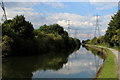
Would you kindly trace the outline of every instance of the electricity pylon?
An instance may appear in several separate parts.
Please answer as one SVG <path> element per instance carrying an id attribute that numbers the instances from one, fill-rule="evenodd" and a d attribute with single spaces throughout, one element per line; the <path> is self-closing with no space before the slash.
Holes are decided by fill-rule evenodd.
<path id="1" fill-rule="evenodd" d="M 3 1 L 2 2 L 1 0 L 0 5 L 3 11 L 3 15 L 1 20 L 3 21 L 7 20 L 6 12 L 5 7 Z"/>
<path id="2" fill-rule="evenodd" d="M 100 16 L 96 15 L 96 21 L 95 30 L 94 37 L 98 38 L 100 35 L 100 27 L 99 29 L 100 26 L 99 21 L 99 17 Z"/>

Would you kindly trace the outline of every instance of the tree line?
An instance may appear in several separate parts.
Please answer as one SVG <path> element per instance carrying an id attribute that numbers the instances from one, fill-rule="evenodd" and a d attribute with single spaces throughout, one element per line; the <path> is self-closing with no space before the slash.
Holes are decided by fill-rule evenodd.
<path id="1" fill-rule="evenodd" d="M 5 56 L 13 56 L 24 55 L 28 55 L 41 54 L 46 53 L 50 51 L 61 51 L 68 50 L 72 48 L 74 48 L 78 49 L 80 45 L 80 40 L 75 38 L 69 37 L 67 32 L 64 29 L 64 28 L 57 24 L 49 25 L 44 24 L 46 25 L 41 26 L 37 29 L 34 29 L 32 24 L 31 23 L 31 22 L 25 20 L 25 17 L 22 15 L 17 16 L 10 20 L 7 20 L 2 23 L 2 55 Z"/>

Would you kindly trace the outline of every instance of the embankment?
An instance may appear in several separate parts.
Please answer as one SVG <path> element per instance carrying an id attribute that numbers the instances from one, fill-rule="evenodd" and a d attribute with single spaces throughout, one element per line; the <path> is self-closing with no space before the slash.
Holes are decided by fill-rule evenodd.
<path id="1" fill-rule="evenodd" d="M 104 55 L 105 57 L 106 55 L 106 57 L 103 64 L 100 68 L 96 74 L 95 80 L 99 78 L 110 78 L 108 79 L 113 78 L 118 78 L 117 69 L 118 71 L 117 65 L 116 56 L 112 53 L 113 52 L 108 49 L 103 47 L 100 47 L 96 45 L 86 45 L 87 47 L 92 48 L 96 50 L 102 51 Z"/>

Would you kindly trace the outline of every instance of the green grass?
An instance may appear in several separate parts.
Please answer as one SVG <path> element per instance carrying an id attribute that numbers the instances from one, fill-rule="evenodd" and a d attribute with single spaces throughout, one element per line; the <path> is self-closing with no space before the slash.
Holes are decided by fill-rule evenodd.
<path id="1" fill-rule="evenodd" d="M 104 48 L 108 54 L 108 56 L 105 61 L 104 63 L 104 67 L 103 68 L 98 76 L 98 78 L 117 78 L 118 77 L 117 74 L 117 67 L 116 56 L 108 49 Z"/>
<path id="2" fill-rule="evenodd" d="M 97 78 L 118 78 L 117 70 L 118 70 L 116 56 L 111 52 L 113 51 L 108 50 L 110 49 L 105 48 L 95 45 L 87 45 L 90 46 L 94 46 L 102 48 L 108 53 L 108 55 L 104 63 L 104 66 L 101 71 L 98 75 Z"/>

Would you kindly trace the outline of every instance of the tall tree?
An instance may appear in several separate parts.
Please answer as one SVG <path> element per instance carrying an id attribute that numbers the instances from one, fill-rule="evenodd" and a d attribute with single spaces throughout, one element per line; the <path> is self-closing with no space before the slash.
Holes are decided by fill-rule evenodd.
<path id="1" fill-rule="evenodd" d="M 113 17 L 112 15 L 112 19 L 108 25 L 109 25 L 109 26 L 106 32 L 105 37 L 106 43 L 107 41 L 110 45 L 111 46 L 120 46 L 120 42 L 119 44 L 120 40 L 119 37 L 120 39 L 119 35 L 120 37 L 119 31 L 120 33 L 120 9 Z"/>

